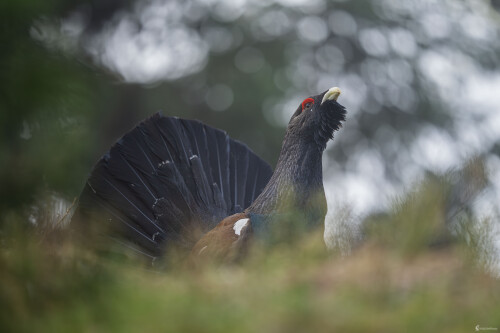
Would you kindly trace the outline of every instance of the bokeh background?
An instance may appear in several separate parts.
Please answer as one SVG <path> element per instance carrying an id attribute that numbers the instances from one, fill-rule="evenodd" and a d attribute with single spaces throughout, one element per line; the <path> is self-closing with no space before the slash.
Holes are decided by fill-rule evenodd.
<path id="1" fill-rule="evenodd" d="M 47 1 L 43 4 L 27 1 L 5 1 L 1 6 L 2 26 L 1 77 L 1 208 L 4 212 L 30 204 L 45 191 L 65 200 L 54 204 L 66 206 L 77 196 L 93 163 L 118 138 L 142 119 L 158 111 L 165 114 L 197 119 L 227 131 L 231 136 L 244 142 L 271 164 L 275 163 L 288 119 L 300 101 L 334 86 L 342 87 L 341 101 L 349 111 L 345 127 L 328 147 L 325 158 L 324 179 L 332 214 L 337 206 L 349 206 L 359 216 L 386 209 L 391 198 L 409 188 L 426 174 L 446 171 L 478 156 L 484 160 L 492 184 L 481 199 L 474 201 L 472 211 L 483 216 L 498 216 L 500 177 L 500 17 L 498 1 L 463 0 L 457 1 L 399 1 L 251 0 L 65 1 Z"/>
<path id="2" fill-rule="evenodd" d="M 494 221 L 487 230 L 499 250 L 500 154 L 500 0 L 376 0 L 337 1 L 317 0 L 19 0 L 1 1 L 0 5 L 0 208 L 2 248 L 13 225 L 67 222 L 91 167 L 110 145 L 138 122 L 154 113 L 197 119 L 228 132 L 233 138 L 243 141 L 274 167 L 289 117 L 303 99 L 337 85 L 343 90 L 339 100 L 349 110 L 346 124 L 329 145 L 324 158 L 324 180 L 329 206 L 325 238 L 334 239 L 338 232 L 335 221 L 354 229 L 362 221 L 388 212 L 395 198 L 419 186 L 421 180 L 461 167 L 473 158 L 482 162 L 488 178 L 484 188 L 455 202 L 461 214 L 476 221 Z M 100 287 L 102 268 L 66 270 L 59 265 L 18 271 L 22 256 L 10 258 L 8 250 L 0 263 L 11 275 L 0 276 L 3 286 L 18 285 L 29 301 L 32 290 L 21 283 L 23 279 L 49 281 L 52 270 Z M 486 305 L 484 301 L 492 284 L 481 277 L 458 285 L 471 285 L 470 293 L 446 295 L 446 307 L 462 301 L 467 306 L 456 311 L 458 327 L 461 320 L 477 320 L 461 314 Z M 68 283 L 69 279 L 38 291 L 56 304 L 71 291 L 85 298 L 88 290 Z M 418 321 L 422 312 L 442 318 L 435 298 L 417 291 L 414 322 L 430 329 L 437 328 Z M 360 298 L 362 304 L 387 305 L 388 314 L 404 307 L 391 308 L 393 289 L 384 292 L 374 291 L 375 299 Z M 355 276 L 365 276 L 370 262 L 380 263 L 368 254 L 350 262 Z M 422 267 L 437 271 L 455 260 L 422 258 Z M 212 299 L 196 299 L 190 290 L 187 307 L 207 311 Z M 417 210 L 433 214 L 433 191 L 427 191 Z M 300 292 L 284 294 L 283 303 L 294 305 L 293 297 L 303 300 Z M 440 290 L 430 274 L 428 295 L 440 295 Z M 347 311 L 351 293 L 337 303 L 338 311 Z M 299 307 L 286 318 L 307 318 Z M 167 291 L 176 302 L 178 280 Z M 11 309 L 23 302 L 14 297 L 5 304 Z M 204 281 L 222 293 L 227 286 Z M 33 262 L 43 262 L 26 248 Z M 485 311 L 484 325 L 494 312 Z M 236 280 L 252 284 L 236 273 Z M 416 214 L 409 221 L 427 218 Z M 276 256 L 274 263 L 282 263 L 282 255 Z M 227 316 L 216 307 L 213 314 Z M 196 288 L 197 282 L 190 281 L 189 288 Z M 452 298 L 467 295 L 467 301 Z M 287 269 L 277 275 L 290 276 Z M 474 290 L 483 282 L 486 289 Z M 189 323 L 189 310 L 184 321 L 178 323 Z M 352 319 L 360 309 L 353 307 Z M 267 277 L 269 271 L 256 271 Z M 136 317 L 138 327 L 144 323 Z M 156 295 L 153 289 L 144 292 Z M 396 218 L 406 220 L 405 214 Z"/>

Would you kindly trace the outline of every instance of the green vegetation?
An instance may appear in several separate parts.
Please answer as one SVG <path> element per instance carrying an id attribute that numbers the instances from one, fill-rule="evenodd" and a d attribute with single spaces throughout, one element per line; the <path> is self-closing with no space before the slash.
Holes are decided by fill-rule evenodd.
<path id="1" fill-rule="evenodd" d="M 177 265 L 164 269 L 154 269 L 130 254 L 122 254 L 110 249 L 99 254 L 88 247 L 77 247 L 65 230 L 41 228 L 26 230 L 10 228 L 0 253 L 0 305 L 0 331 L 43 332 L 236 332 L 330 332 L 334 331 L 369 332 L 472 332 L 477 324 L 483 327 L 500 327 L 500 285 L 483 264 L 485 251 L 473 245 L 479 243 L 478 234 L 468 233 L 476 242 L 451 236 L 443 226 L 451 192 L 442 177 L 431 182 L 424 182 L 411 193 L 398 201 L 393 210 L 366 222 L 363 242 L 348 256 L 341 255 L 339 251 L 326 252 L 320 231 L 307 234 L 291 243 L 280 242 L 273 246 L 253 246 L 247 259 L 237 264 L 193 268 Z M 463 218 L 461 224 L 472 226 L 478 222 Z"/>
<path id="2" fill-rule="evenodd" d="M 427 178 L 385 212 L 367 217 L 360 234 L 352 232 L 344 220 L 335 221 L 342 231 L 336 240 L 340 249 L 326 252 L 321 231 L 293 235 L 293 241 L 253 247 L 242 263 L 221 266 L 209 265 L 195 269 L 174 264 L 165 269 L 154 268 L 134 256 L 105 247 L 98 250 L 74 243 L 70 231 L 54 227 L 54 220 L 66 220 L 55 207 L 59 203 L 77 198 L 92 164 L 118 138 L 140 120 L 161 109 L 165 114 L 198 119 L 229 132 L 271 163 L 277 158 L 283 134 L 282 104 L 329 87 L 329 83 L 343 79 L 350 117 L 328 154 L 325 175 L 341 174 L 337 180 L 365 168 L 367 155 L 382 164 L 376 176 L 401 182 L 408 173 L 402 172 L 407 165 L 430 173 L 435 155 L 418 154 L 417 138 L 439 133 L 449 140 L 474 138 L 470 131 L 492 135 L 481 141 L 480 151 L 493 166 L 498 165 L 499 147 L 495 129 L 478 125 L 492 123 L 493 114 L 487 96 L 467 96 L 470 79 L 494 76 L 499 65 L 498 12 L 488 2 L 466 1 L 405 2 L 387 1 L 326 1 L 324 9 L 282 7 L 277 4 L 241 16 L 232 22 L 216 19 L 218 6 L 192 7 L 194 15 L 170 15 L 175 18 L 191 17 L 190 29 L 203 38 L 225 32 L 208 54 L 203 69 L 191 75 L 150 85 L 126 82 L 89 55 L 84 44 L 113 24 L 113 15 L 141 1 L 64 1 L 10 0 L 0 3 L 0 332 L 458 332 L 473 332 L 476 326 L 500 328 L 500 284 L 491 269 L 494 259 L 492 222 L 475 217 L 470 204 L 487 183 L 481 168 L 473 162 L 461 172 Z M 213 111 L 205 101 L 213 87 L 221 84 L 232 88 L 232 105 L 225 111 Z M 62 24 L 75 12 L 88 13 L 92 13 L 82 35 L 73 39 L 63 33 Z M 255 72 L 237 68 L 235 58 L 259 60 Z M 431 71 L 423 60 L 435 59 L 454 76 Z M 317 26 L 325 28 L 325 40 L 314 40 Z M 442 148 L 433 135 L 429 140 L 440 155 Z M 456 151 L 472 150 L 457 140 Z M 463 102 L 465 97 L 476 97 L 469 108 Z M 433 22 L 442 23 L 446 29 L 437 29 Z M 333 18 L 349 24 L 333 25 Z M 351 220 L 353 212 L 339 215 Z M 219 48 L 231 39 L 228 49 Z M 432 131 L 419 133 L 429 125 Z M 304 36 L 294 32 L 297 26 Z"/>

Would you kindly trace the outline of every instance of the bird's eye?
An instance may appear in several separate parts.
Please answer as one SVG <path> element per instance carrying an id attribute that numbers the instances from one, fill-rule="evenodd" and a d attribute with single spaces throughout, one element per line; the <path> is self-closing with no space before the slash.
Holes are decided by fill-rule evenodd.
<path id="1" fill-rule="evenodd" d="M 303 111 L 310 108 L 314 103 L 314 99 L 310 98 L 305 99 L 302 103 L 302 111 Z"/>

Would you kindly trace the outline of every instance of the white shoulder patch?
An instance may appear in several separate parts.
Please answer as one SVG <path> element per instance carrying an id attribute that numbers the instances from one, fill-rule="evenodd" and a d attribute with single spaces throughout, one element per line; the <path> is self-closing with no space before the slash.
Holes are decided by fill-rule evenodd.
<path id="1" fill-rule="evenodd" d="M 246 226 L 249 220 L 249 218 L 244 218 L 246 219 L 241 219 L 236 222 L 235 223 L 233 226 L 233 230 L 234 230 L 236 235 L 240 235 L 242 228 Z"/>
<path id="2" fill-rule="evenodd" d="M 207 246 L 205 246 L 199 251 L 198 255 L 201 255 L 202 252 L 207 249 Z"/>

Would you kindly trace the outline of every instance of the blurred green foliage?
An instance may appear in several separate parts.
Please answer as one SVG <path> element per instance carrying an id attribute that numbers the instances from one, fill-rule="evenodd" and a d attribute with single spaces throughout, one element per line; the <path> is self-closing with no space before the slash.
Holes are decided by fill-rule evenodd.
<path id="1" fill-rule="evenodd" d="M 0 252 L 0 331 L 5 332 L 47 332 L 62 331 L 85 332 L 135 332 L 154 331 L 177 332 L 253 332 L 257 331 L 290 332 L 314 331 L 319 332 L 345 331 L 350 332 L 420 332 L 424 331 L 471 332 L 476 327 L 499 327 L 500 295 L 498 280 L 490 275 L 477 259 L 478 253 L 464 240 L 454 238 L 439 246 L 433 246 L 434 235 L 443 235 L 447 196 L 447 187 L 437 188 L 429 198 L 430 184 L 422 183 L 414 193 L 409 194 L 365 235 L 364 242 L 346 258 L 337 251 L 327 253 L 318 231 L 295 238 L 293 242 L 280 242 L 270 247 L 254 246 L 242 263 L 222 266 L 209 265 L 193 268 L 180 264 L 158 271 L 137 260 L 132 254 L 116 256 L 116 252 L 103 252 L 98 256 L 91 249 L 77 246 L 64 230 L 54 229 L 29 236 L 23 231 L 10 230 L 10 239 Z"/>
<path id="2" fill-rule="evenodd" d="M 495 248 L 493 239 L 483 238 L 479 240 L 480 235 L 494 235 L 494 230 L 490 227 L 489 232 L 484 229 L 479 233 L 478 232 L 484 223 L 475 219 L 467 205 L 480 195 L 488 184 L 486 171 L 483 163 L 479 160 L 472 160 L 461 169 L 449 172 L 444 175 L 429 175 L 424 181 L 414 184 L 413 188 L 406 194 L 395 199 L 392 204 L 392 209 L 388 212 L 372 215 L 364 222 L 363 227 L 366 237 L 373 240 L 372 235 L 377 235 L 379 246 L 387 246 L 397 250 L 403 254 L 411 257 L 414 253 L 418 253 L 424 248 L 434 248 L 447 247 L 458 238 L 470 237 L 468 241 L 477 240 L 471 248 L 482 250 L 480 242 L 487 249 Z M 481 257 L 479 251 L 476 256 Z"/>
<path id="3" fill-rule="evenodd" d="M 468 75 L 489 73 L 500 61 L 495 51 L 500 48 L 496 40 L 488 37 L 499 31 L 494 8 L 487 4 L 476 4 L 467 19 L 484 18 L 485 25 L 476 24 L 476 35 L 464 33 L 464 25 L 450 18 L 465 14 L 470 3 L 464 0 L 454 4 L 434 3 L 428 7 L 414 0 L 403 3 L 362 1 L 356 2 L 314 0 L 309 3 L 271 3 L 248 2 L 235 7 L 223 1 L 212 6 L 196 1 L 43 1 L 6 1 L 1 4 L 0 101 L 0 209 L 3 214 L 17 207 L 27 207 L 45 191 L 54 191 L 70 202 L 76 197 L 92 165 L 113 142 L 140 120 L 160 110 L 166 114 L 197 119 L 228 132 L 231 136 L 246 143 L 273 166 L 276 161 L 284 131 L 284 121 L 294 110 L 299 99 L 327 88 L 331 85 L 341 85 L 345 92 L 341 100 L 348 108 L 346 127 L 327 151 L 324 180 L 344 186 L 345 176 L 372 178 L 371 186 L 402 184 L 433 167 L 435 162 L 425 154 L 426 148 L 417 139 L 423 137 L 435 142 L 445 151 L 451 148 L 445 142 L 453 142 L 459 154 L 452 158 L 470 158 L 470 152 L 495 156 L 494 132 L 468 124 L 475 119 L 490 119 L 492 112 L 467 105 L 458 105 L 450 93 Z M 164 48 L 163 29 L 182 29 L 202 38 L 204 55 L 198 70 L 173 79 L 159 75 L 134 80 L 123 76 L 123 71 L 143 73 L 148 68 L 151 39 Z M 215 111 L 206 100 L 212 88 L 223 85 L 230 88 L 232 96 L 227 110 Z M 451 78 L 441 60 L 448 59 L 449 52 L 468 67 Z M 468 146 L 470 139 L 462 134 L 464 124 L 486 135 L 480 148 Z M 113 58 L 107 52 L 117 46 L 113 38 L 124 24 L 130 33 L 122 37 Z M 139 47 L 143 41 L 144 53 L 131 57 L 126 47 Z M 440 74 L 452 86 L 442 87 L 434 79 Z M 128 62 L 116 69 L 118 50 Z M 237 15 L 220 16 L 231 7 Z M 167 53 L 164 58 L 156 58 L 158 64 L 171 59 Z M 158 29 L 158 11 L 165 17 Z M 431 29 L 436 24 L 446 25 L 447 29 Z M 368 169 L 366 160 L 379 168 Z M 173 63 L 181 64 L 183 59 L 173 59 Z"/>
<path id="4" fill-rule="evenodd" d="M 57 2 L 51 1 L 40 3 L 33 1 L 25 1 L 15 2 L 9 1 L 2 4 L 0 10 L 2 50 L 0 54 L 0 127 L 0 210 L 4 215 L 10 210 L 32 203 L 44 188 L 73 194 L 77 192 L 82 183 L 78 176 L 90 167 L 87 161 L 90 145 L 94 142 L 89 123 L 96 112 L 93 106 L 93 91 L 89 74 L 80 64 L 59 54 L 50 53 L 30 37 L 30 30 L 32 22 L 41 15 L 53 15 Z"/>
<path id="5" fill-rule="evenodd" d="M 76 55 L 32 38 L 39 20 L 56 21 L 74 8 L 76 2 L 26 0 L 0 2 L 0 332 L 116 332 L 158 331 L 187 332 L 257 331 L 290 332 L 294 331 L 406 332 L 470 332 L 476 327 L 500 327 L 499 281 L 485 273 L 497 254 L 492 251 L 489 225 L 479 221 L 466 209 L 454 176 L 429 178 L 395 203 L 393 208 L 377 216 L 371 216 L 363 229 L 363 243 L 348 257 L 326 253 L 319 233 L 294 238 L 293 243 L 280 242 L 272 247 L 256 248 L 242 264 L 193 270 L 181 266 L 160 272 L 126 256 L 100 252 L 100 256 L 71 242 L 71 237 L 63 230 L 53 229 L 51 197 L 54 193 L 72 201 L 78 195 L 92 164 L 108 147 L 133 124 L 161 108 L 166 114 L 198 119 L 228 131 L 230 135 L 245 142 L 271 163 L 276 159 L 284 129 L 266 120 L 262 104 L 270 96 L 287 98 L 291 93 L 276 86 L 277 70 L 286 61 L 289 72 L 295 63 L 289 59 L 298 53 L 281 51 L 292 38 L 289 34 L 277 40 L 255 40 L 249 37 L 251 22 L 239 21 L 247 43 L 262 51 L 269 66 L 265 70 L 243 75 L 231 65 L 238 50 L 210 54 L 207 65 L 200 73 L 157 85 L 126 84 L 87 58 L 78 45 Z M 417 74 L 418 113 L 403 113 L 395 104 L 377 113 L 365 112 L 350 121 L 357 124 L 345 135 L 344 144 L 331 154 L 344 162 L 366 145 L 380 148 L 390 170 L 402 150 L 379 146 L 388 136 L 377 135 L 379 127 L 373 124 L 389 124 L 396 129 L 403 146 L 412 143 L 417 122 L 450 128 L 450 112 L 425 89 L 425 81 Z M 204 102 L 205 87 L 221 83 L 231 86 L 235 93 L 233 108 L 239 112 L 214 112 Z M 369 26 L 379 19 L 368 1 L 327 4 L 347 10 Z M 115 1 L 90 2 L 102 10 L 96 22 L 90 22 L 89 33 L 99 29 L 122 5 Z M 353 57 L 348 70 L 358 72 L 364 59 L 361 46 L 344 36 L 335 40 L 338 45 L 351 45 Z M 474 52 L 485 52 L 479 58 L 490 68 L 497 63 L 497 56 L 489 50 L 461 45 L 476 59 Z M 464 240 L 449 235 L 449 212 L 459 207 L 457 230 L 462 230 Z M 198 29 L 215 24 L 232 27 L 208 14 Z M 317 89 L 306 81 L 284 81 L 296 88 Z M 316 48 L 302 44 L 291 48 L 298 52 L 299 55 Z M 38 207 L 37 227 L 29 223 L 34 207 Z M 398 24 L 392 17 L 386 20 L 388 26 Z M 482 174 L 471 177 L 483 182 Z"/>

